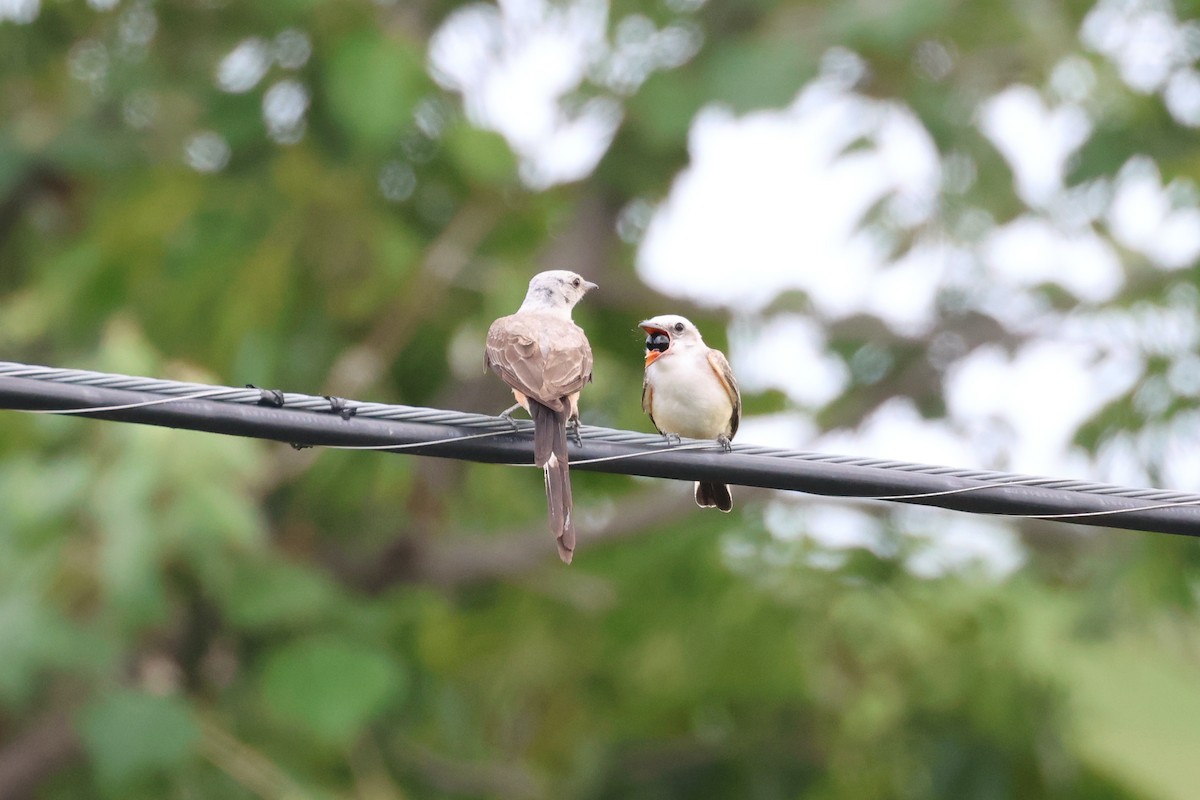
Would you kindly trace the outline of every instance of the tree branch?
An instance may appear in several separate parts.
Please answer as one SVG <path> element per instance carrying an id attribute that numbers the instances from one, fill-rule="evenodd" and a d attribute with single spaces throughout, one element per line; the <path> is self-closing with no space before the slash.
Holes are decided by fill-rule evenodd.
<path id="1" fill-rule="evenodd" d="M 486 580 L 518 578 L 553 560 L 555 553 L 550 536 L 540 520 L 503 533 L 488 535 L 458 535 L 438 538 L 432 537 L 404 536 L 387 548 L 368 565 L 338 564 L 334 558 L 334 571 L 350 586 L 374 595 L 400 583 L 426 583 L 444 587 L 452 587 Z M 578 524 L 578 540 L 581 553 L 600 544 L 649 534 L 692 513 L 711 513 L 697 509 L 689 492 L 667 492 L 660 488 L 652 488 L 635 498 L 621 501 L 611 515 L 583 510 L 576 513 L 576 519 L 601 518 L 600 522 L 589 524 L 585 521 Z M 767 494 L 766 490 L 739 489 L 738 501 L 752 501 Z"/>
<path id="2" fill-rule="evenodd" d="M 16 738 L 0 749 L 0 800 L 25 800 L 32 797 L 41 782 L 82 756 L 82 744 L 72 725 L 68 712 L 59 710 L 47 713 L 33 722 Z"/>

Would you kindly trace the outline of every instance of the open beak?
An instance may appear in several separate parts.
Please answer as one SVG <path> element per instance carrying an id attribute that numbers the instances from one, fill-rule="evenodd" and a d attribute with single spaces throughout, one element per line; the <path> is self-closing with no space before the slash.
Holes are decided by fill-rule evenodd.
<path id="1" fill-rule="evenodd" d="M 638 326 L 647 333 L 647 341 L 645 357 L 645 367 L 647 367 L 662 355 L 669 347 L 669 334 L 663 329 L 650 325 L 645 320 Z M 652 340 L 658 338 L 667 339 L 667 346 L 660 349 L 652 345 Z"/>

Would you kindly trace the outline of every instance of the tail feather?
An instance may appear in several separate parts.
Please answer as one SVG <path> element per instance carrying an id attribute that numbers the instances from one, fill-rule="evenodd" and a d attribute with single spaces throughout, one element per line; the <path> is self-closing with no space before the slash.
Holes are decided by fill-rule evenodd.
<path id="1" fill-rule="evenodd" d="M 536 466 L 546 467 L 553 457 L 564 464 L 568 461 L 568 442 L 566 426 L 567 416 L 566 411 L 556 411 L 530 398 L 528 400 L 534 424 L 534 461 Z"/>
<path id="2" fill-rule="evenodd" d="M 571 487 L 568 466 L 555 458 L 553 464 L 545 466 L 547 497 L 550 519 L 550 530 L 555 537 L 560 558 L 565 563 L 571 563 L 576 539 L 571 513 L 572 507 Z"/>
<path id="3" fill-rule="evenodd" d="M 733 505 L 731 491 L 728 485 L 714 482 L 696 482 L 694 489 L 695 501 L 701 508 L 714 507 L 725 513 L 731 512 Z"/>
<path id="4" fill-rule="evenodd" d="M 576 539 L 572 516 L 572 498 L 568 460 L 568 446 L 565 411 L 555 411 L 529 398 L 530 409 L 534 422 L 534 452 L 535 464 L 544 468 L 550 529 L 556 540 L 560 557 L 566 563 L 571 563 Z"/>

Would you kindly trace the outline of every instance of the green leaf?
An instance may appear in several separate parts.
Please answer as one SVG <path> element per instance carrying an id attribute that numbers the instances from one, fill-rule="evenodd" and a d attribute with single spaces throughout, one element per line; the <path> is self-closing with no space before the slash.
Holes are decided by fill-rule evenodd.
<path id="1" fill-rule="evenodd" d="M 471 181 L 489 184 L 504 184 L 512 182 L 516 174 L 516 161 L 506 141 L 498 134 L 462 123 L 447 133 L 445 144 L 452 157 Z"/>
<path id="2" fill-rule="evenodd" d="M 344 40 L 329 62 L 325 75 L 325 86 L 331 111 L 344 129 L 368 147 L 379 148 L 397 140 L 425 83 L 425 78 L 419 58 L 399 44 L 385 40 L 378 33 L 365 31 Z"/>
<path id="3" fill-rule="evenodd" d="M 320 619 L 339 607 L 342 598 L 334 587 L 321 575 L 313 571 L 281 561 L 245 560 L 233 565 L 233 576 L 221 598 L 227 614 L 235 625 L 251 630 L 298 624 Z"/>
<path id="4" fill-rule="evenodd" d="M 793 100 L 805 82 L 813 76 L 816 68 L 811 54 L 789 41 L 750 44 L 745 42 L 727 43 L 716 49 L 704 69 L 705 94 L 709 100 L 726 104 L 738 114 L 759 108 L 774 108 L 786 106 Z"/>
<path id="5" fill-rule="evenodd" d="M 644 84 L 640 91 L 629 99 L 628 106 L 631 122 L 645 138 L 646 142 L 655 149 L 664 150 L 679 148 L 686 142 L 689 129 L 696 113 L 709 99 L 694 72 L 673 71 L 656 73 Z"/>
<path id="6" fill-rule="evenodd" d="M 55 610 L 29 601 L 30 587 L 18 585 L 6 588 L 6 596 L 0 597 L 0 642 L 4 643 L 4 654 L 0 661 L 0 699 L 11 708 L 36 701 L 41 683 L 38 678 L 51 667 L 63 669 L 101 662 L 106 654 L 97 648 L 95 638 L 83 634 Z"/>
<path id="7" fill-rule="evenodd" d="M 372 647 L 336 638 L 316 638 L 289 644 L 278 650 L 268 659 L 261 678 L 262 696 L 269 707 L 281 717 L 301 725 L 317 737 L 332 743 L 348 743 L 369 719 L 383 709 L 388 699 L 400 692 L 405 681 L 404 674 L 396 663 L 383 652 Z"/>
<path id="8" fill-rule="evenodd" d="M 179 767 L 190 755 L 199 735 L 198 727 L 186 703 L 177 698 L 155 696 L 136 691 L 122 690 L 102 697 L 83 711 L 79 721 L 79 730 L 99 778 L 105 784 L 116 786 L 157 771 L 166 771 Z"/>

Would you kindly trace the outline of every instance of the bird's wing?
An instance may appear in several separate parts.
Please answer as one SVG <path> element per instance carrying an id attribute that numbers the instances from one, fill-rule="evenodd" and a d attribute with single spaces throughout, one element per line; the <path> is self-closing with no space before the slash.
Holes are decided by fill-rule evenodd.
<path id="1" fill-rule="evenodd" d="M 485 347 L 485 365 L 496 373 L 509 387 L 529 396 L 537 396 L 541 380 L 539 361 L 541 357 L 535 331 L 518 314 L 496 319 L 489 329 Z"/>
<path id="2" fill-rule="evenodd" d="M 739 425 L 741 413 L 741 401 L 739 389 L 728 360 L 721 351 L 710 348 L 707 354 L 707 360 L 718 380 L 722 385 L 729 397 L 732 408 L 729 436 L 731 439 L 736 433 Z"/>
<path id="3" fill-rule="evenodd" d="M 548 397 L 563 397 L 579 392 L 585 384 L 591 380 L 593 368 L 593 355 L 588 341 L 582 329 L 571 322 L 556 318 L 550 318 L 542 323 L 543 335 L 550 345 L 545 351 L 542 373 L 542 390 Z"/>
<path id="4" fill-rule="evenodd" d="M 556 411 L 564 411 L 563 398 L 580 390 L 591 377 L 593 359 L 588 341 L 580 328 L 569 321 L 544 315 L 525 313 L 498 318 L 488 331 L 485 350 L 485 364 L 498 374 L 507 385 Z"/>
<path id="5" fill-rule="evenodd" d="M 650 382 L 648 374 L 644 374 L 642 396 L 642 410 L 646 413 L 652 424 L 659 433 L 663 433 L 662 429 L 658 426 L 653 415 L 653 401 L 654 389 Z"/>

